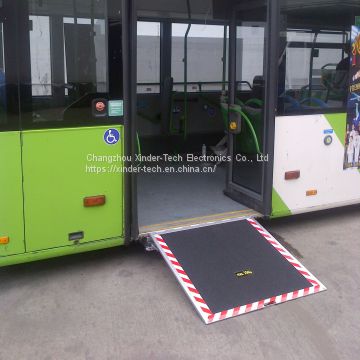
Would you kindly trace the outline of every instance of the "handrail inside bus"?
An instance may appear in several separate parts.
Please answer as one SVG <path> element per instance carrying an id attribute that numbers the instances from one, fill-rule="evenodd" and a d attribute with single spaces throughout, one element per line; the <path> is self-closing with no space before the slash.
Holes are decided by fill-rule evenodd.
<path id="1" fill-rule="evenodd" d="M 225 83 L 226 81 L 227 60 L 227 27 L 225 24 L 224 28 L 223 43 L 223 55 L 222 59 L 223 65 L 223 72 L 222 83 L 223 81 L 222 87 L 222 91 L 225 91 L 226 85 Z"/>
<path id="2" fill-rule="evenodd" d="M 203 85 L 226 85 L 230 82 L 226 81 L 190 81 L 192 82 L 187 81 L 186 83 L 188 86 L 191 85 L 196 85 L 199 87 L 199 91 L 203 91 L 202 90 Z M 243 80 L 239 81 L 236 81 L 236 88 L 238 88 L 238 85 L 243 84 L 248 86 L 250 90 L 252 90 L 252 86 L 249 81 Z M 160 86 L 160 82 L 155 82 L 153 83 L 137 83 L 137 86 Z M 173 85 L 177 85 L 179 86 L 184 85 L 184 82 L 174 82 Z"/>
<path id="3" fill-rule="evenodd" d="M 192 25 L 189 21 L 185 35 L 184 42 L 184 113 L 183 128 L 183 132 L 184 138 L 186 141 L 187 135 L 187 119 L 188 115 L 187 88 L 187 79 L 188 75 L 187 71 L 188 71 L 187 67 L 188 63 L 188 36 Z M 191 11 L 190 0 L 187 0 L 188 20 L 191 21 Z"/>
<path id="4" fill-rule="evenodd" d="M 138 132 L 136 132 L 136 134 L 137 148 L 139 157 L 141 160 L 142 155 L 142 151 L 141 146 L 140 137 Z M 141 161 L 139 161 L 138 165 L 141 165 Z"/>

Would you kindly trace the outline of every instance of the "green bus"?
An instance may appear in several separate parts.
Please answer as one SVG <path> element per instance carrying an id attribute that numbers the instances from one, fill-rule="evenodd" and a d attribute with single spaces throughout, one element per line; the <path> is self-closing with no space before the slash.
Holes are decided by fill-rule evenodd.
<path id="1" fill-rule="evenodd" d="M 249 217 L 280 217 L 360 202 L 359 152 L 347 140 L 349 49 L 352 36 L 351 28 L 360 12 L 359 1 L 249 0 L 151 0 L 0 0 L 0 266 L 124 245 L 147 238 L 149 234 Z M 344 155 L 352 150 L 352 160 L 344 166 Z"/>

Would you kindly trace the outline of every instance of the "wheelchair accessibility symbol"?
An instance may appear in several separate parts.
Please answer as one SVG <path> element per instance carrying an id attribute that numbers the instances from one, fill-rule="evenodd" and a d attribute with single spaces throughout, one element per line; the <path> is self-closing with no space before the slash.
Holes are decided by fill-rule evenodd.
<path id="1" fill-rule="evenodd" d="M 109 129 L 104 133 L 104 140 L 108 145 L 112 145 L 116 144 L 119 140 L 120 138 L 120 134 L 118 130 L 113 128 Z"/>

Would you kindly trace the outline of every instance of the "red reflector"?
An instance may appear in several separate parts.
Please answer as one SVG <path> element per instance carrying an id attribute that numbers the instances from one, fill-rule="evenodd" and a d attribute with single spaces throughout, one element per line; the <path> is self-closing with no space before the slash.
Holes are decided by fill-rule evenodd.
<path id="1" fill-rule="evenodd" d="M 285 172 L 285 180 L 292 180 L 300 178 L 300 170 L 295 170 L 297 171 L 291 171 Z"/>
<path id="2" fill-rule="evenodd" d="M 88 197 L 84 198 L 84 205 L 85 207 L 100 206 L 104 205 L 106 201 L 106 199 L 105 195 L 99 195 L 101 196 L 96 196 Z"/>

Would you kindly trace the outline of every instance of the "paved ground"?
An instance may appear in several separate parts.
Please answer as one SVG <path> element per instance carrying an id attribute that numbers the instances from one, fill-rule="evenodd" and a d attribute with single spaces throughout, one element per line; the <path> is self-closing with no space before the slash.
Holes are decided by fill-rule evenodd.
<path id="1" fill-rule="evenodd" d="M 357 358 L 360 350 L 359 278 L 360 270 L 360 207 L 307 216 L 303 216 L 272 222 L 268 229 L 289 243 L 290 249 L 328 288 L 327 292 L 305 298 L 208 326 L 203 324 L 158 254 L 145 254 L 141 247 L 110 250 L 8 268 L 0 270 L 0 360 L 45 359 L 170 359 L 277 359 L 321 359 L 328 360 L 347 359 L 352 360 Z"/>

